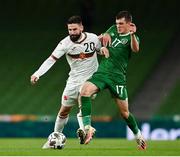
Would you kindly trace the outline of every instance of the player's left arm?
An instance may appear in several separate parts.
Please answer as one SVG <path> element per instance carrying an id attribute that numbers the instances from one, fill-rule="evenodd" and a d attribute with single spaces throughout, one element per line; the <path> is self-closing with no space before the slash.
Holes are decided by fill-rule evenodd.
<path id="1" fill-rule="evenodd" d="M 134 23 L 130 23 L 129 30 L 130 30 L 131 44 L 131 49 L 132 51 L 137 53 L 138 51 L 139 53 L 139 40 L 137 36 L 135 34 L 137 29 L 135 24 Z"/>

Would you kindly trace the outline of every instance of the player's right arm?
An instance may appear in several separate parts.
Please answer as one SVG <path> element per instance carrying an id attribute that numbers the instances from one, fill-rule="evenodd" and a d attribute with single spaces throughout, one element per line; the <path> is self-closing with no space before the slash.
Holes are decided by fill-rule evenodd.
<path id="1" fill-rule="evenodd" d="M 99 39 L 104 47 L 107 47 L 109 45 L 110 47 L 111 43 L 111 38 L 110 33 L 115 31 L 116 27 L 115 25 L 112 25 L 107 31 L 99 36 Z"/>
<path id="2" fill-rule="evenodd" d="M 130 23 L 130 28 L 129 26 L 131 41 L 131 49 L 132 51 L 137 53 L 138 51 L 139 53 L 139 39 L 135 34 L 137 29 L 135 24 L 134 23 Z"/>
<path id="3" fill-rule="evenodd" d="M 60 57 L 64 55 L 66 51 L 65 47 L 66 43 L 65 40 L 66 42 L 66 37 L 65 39 L 61 41 L 50 56 L 46 59 L 35 73 L 31 75 L 30 81 L 33 86 L 37 81 L 38 81 L 40 77 L 46 73 L 55 63 Z"/>

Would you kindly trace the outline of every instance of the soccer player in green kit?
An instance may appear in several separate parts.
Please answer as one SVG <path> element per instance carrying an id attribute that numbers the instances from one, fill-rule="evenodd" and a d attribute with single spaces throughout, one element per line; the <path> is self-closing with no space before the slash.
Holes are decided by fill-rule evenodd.
<path id="1" fill-rule="evenodd" d="M 135 119 L 133 115 L 129 112 L 128 105 L 128 97 L 126 83 L 126 73 L 129 60 L 132 52 L 139 52 L 139 39 L 135 33 L 136 31 L 136 26 L 132 22 L 132 18 L 131 14 L 127 11 L 122 11 L 117 14 L 116 19 L 116 24 L 109 28 L 103 36 L 102 34 L 102 42 L 108 47 L 102 47 L 104 51 L 109 51 L 109 58 L 103 58 L 101 62 L 97 71 L 93 75 L 83 86 L 81 92 L 81 107 L 83 122 L 86 130 L 85 135 L 87 136 L 80 136 L 82 132 L 78 132 L 80 137 L 85 137 L 84 142 L 86 144 L 88 144 L 92 138 L 94 133 L 95 133 L 95 129 L 91 125 L 91 96 L 96 93 L 102 90 L 107 88 L 112 94 L 118 107 L 121 114 L 129 128 L 131 129 L 135 136 L 137 144 L 139 149 L 146 149 L 146 143 L 139 129 Z M 109 43 L 107 46 L 107 41 Z"/>

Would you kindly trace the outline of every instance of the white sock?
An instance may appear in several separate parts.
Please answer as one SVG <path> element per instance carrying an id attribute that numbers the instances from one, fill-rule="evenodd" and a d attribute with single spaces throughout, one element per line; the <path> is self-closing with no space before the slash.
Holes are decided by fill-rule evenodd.
<path id="1" fill-rule="evenodd" d="M 60 118 L 58 115 L 55 122 L 54 131 L 55 132 L 62 132 L 64 128 L 64 127 L 67 123 L 69 118 L 69 114 L 66 118 Z"/>
<path id="2" fill-rule="evenodd" d="M 135 135 L 136 138 L 141 138 L 142 135 L 140 130 L 138 128 L 138 133 L 136 134 Z"/>
<path id="3" fill-rule="evenodd" d="M 81 128 L 84 132 L 85 130 L 82 118 L 81 109 L 80 111 L 77 115 L 77 119 L 79 124 L 80 130 Z"/>

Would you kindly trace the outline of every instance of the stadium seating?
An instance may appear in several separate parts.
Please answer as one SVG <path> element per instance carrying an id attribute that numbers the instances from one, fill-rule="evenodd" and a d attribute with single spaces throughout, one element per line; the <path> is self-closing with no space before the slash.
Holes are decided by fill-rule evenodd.
<path id="1" fill-rule="evenodd" d="M 157 111 L 155 115 L 155 117 L 172 117 L 177 118 L 175 117 L 179 118 L 176 120 L 180 120 L 180 114 L 179 116 L 180 110 L 180 106 L 179 108 L 180 100 L 179 96 L 180 86 L 180 81 L 177 81 L 177 82 L 170 92 L 170 94 L 166 96 L 165 100 L 161 103 L 160 107 Z"/>
<path id="2" fill-rule="evenodd" d="M 60 59 L 56 65 L 45 75 L 40 80 L 37 86 L 31 86 L 29 80 L 31 75 L 50 54 L 58 43 L 66 34 L 65 20 L 73 13 L 81 14 L 78 7 L 71 7 L 76 5 L 74 1 L 67 1 L 60 10 L 58 6 L 61 1 L 44 1 L 38 2 L 29 0 L 25 2 L 21 0 L 21 6 L 18 6 L 17 1 L 12 2 L 8 0 L 2 2 L 4 6 L 4 9 L 1 4 L 1 10 L 3 13 L 8 7 L 11 11 L 5 14 L 0 14 L 3 21 L 0 31 L 0 40 L 1 44 L 0 51 L 1 58 L 0 59 L 1 64 L 0 71 L 1 75 L 0 90 L 1 97 L 0 102 L 0 114 L 36 114 L 40 115 L 49 114 L 55 115 L 59 107 L 62 92 L 65 85 L 68 74 L 69 67 L 64 58 Z M 166 22 L 167 15 L 172 16 L 174 12 L 167 13 L 164 8 L 174 8 L 176 11 L 177 6 L 164 1 L 163 5 L 157 2 L 153 2 L 154 10 L 149 10 L 151 9 L 148 3 L 142 0 L 141 9 L 135 9 L 136 2 L 130 3 L 123 1 L 118 5 L 116 0 L 111 2 L 114 7 L 113 12 L 110 6 L 104 13 L 101 2 L 94 1 L 94 15 L 92 31 L 96 33 L 100 33 L 108 28 L 114 21 L 114 17 L 117 12 L 123 8 L 129 8 L 135 17 L 134 20 L 138 27 L 138 31 L 141 41 L 141 54 L 133 55 L 129 66 L 128 75 L 128 89 L 130 102 L 132 101 L 134 96 L 142 86 L 144 82 L 153 71 L 153 67 L 157 64 L 160 57 L 164 53 L 168 43 L 173 35 L 174 31 L 172 28 L 174 28 L 173 21 L 177 20 L 173 15 L 172 17 L 172 27 L 165 28 L 162 22 Z M 93 113 L 95 115 L 109 115 L 113 117 L 118 117 L 119 114 L 113 100 L 110 100 L 111 95 L 105 91 L 99 94 L 94 102 Z M 77 111 L 76 107 L 71 114 L 74 115 Z M 104 3 L 104 7 L 108 7 L 110 3 Z M 71 12 L 65 11 L 67 6 Z M 152 43 L 158 43 L 155 47 Z M 52 6 L 47 10 L 47 6 Z M 154 18 L 158 14 L 159 14 L 158 18 Z M 162 7 L 161 11 L 157 10 Z M 19 10 L 16 12 L 15 8 Z"/>
<path id="3" fill-rule="evenodd" d="M 0 103 L 1 109 L 0 114 L 11 114 L 15 113 L 30 114 L 56 114 L 59 107 L 62 92 L 65 85 L 65 81 L 68 76 L 68 72 L 69 68 L 64 58 L 60 59 L 48 73 L 41 78 L 36 86 L 31 86 L 29 80 L 31 75 L 47 57 L 48 57 L 55 47 L 65 34 L 65 33 L 60 34 L 61 30 L 53 30 L 53 27 L 50 31 L 49 29 L 47 33 L 46 30 L 12 30 L 11 32 L 5 31 L 2 35 L 3 40 L 4 44 L 1 48 L 1 55 L 4 56 L 0 58 L 2 64 L 0 70 L 1 73 L 4 78 L 1 82 L 1 86 L 0 90 L 1 96 Z M 141 43 L 142 49 L 140 54 L 133 55 L 129 68 L 128 75 L 128 84 L 130 100 L 132 99 L 133 95 L 141 86 L 143 82 L 147 77 L 151 71 L 153 66 L 158 60 L 163 51 L 162 51 L 168 41 L 164 36 L 172 36 L 168 31 L 161 32 L 159 38 L 153 39 L 153 37 L 157 32 L 155 31 L 144 34 L 141 32 L 142 37 Z M 110 114 L 111 116 L 115 116 L 118 114 L 117 109 L 113 104 L 113 100 L 109 100 L 111 96 L 108 92 L 104 91 L 101 95 L 100 93 L 97 98 L 94 102 L 94 106 L 93 110 L 95 115 L 105 115 Z M 151 47 L 147 45 L 152 41 L 157 42 L 160 40 L 160 38 L 164 39 L 157 45 L 160 47 Z M 13 38 L 7 38 L 11 36 Z M 146 61 L 148 56 L 148 62 Z"/>

